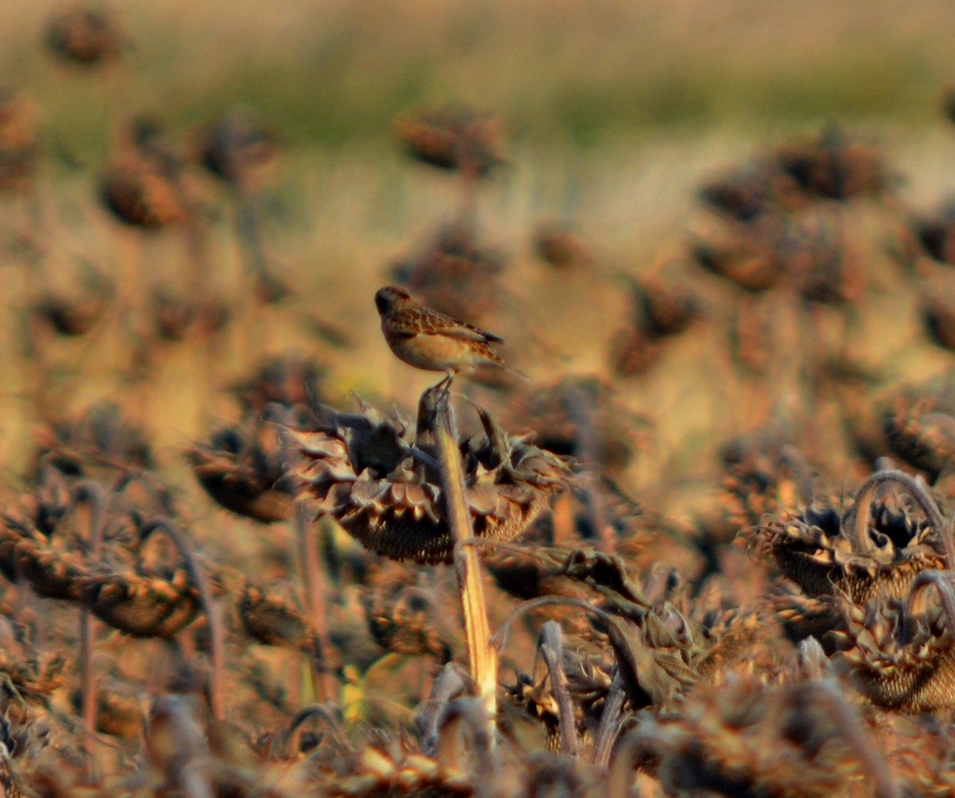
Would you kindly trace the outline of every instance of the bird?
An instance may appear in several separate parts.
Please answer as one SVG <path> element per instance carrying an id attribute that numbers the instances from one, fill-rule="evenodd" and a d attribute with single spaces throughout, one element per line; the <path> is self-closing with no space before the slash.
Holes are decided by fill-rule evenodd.
<path id="1" fill-rule="evenodd" d="M 375 303 L 380 316 L 383 335 L 391 350 L 400 360 L 418 369 L 447 373 L 449 380 L 460 371 L 489 363 L 512 371 L 490 345 L 504 343 L 502 338 L 416 302 L 404 288 L 397 286 L 384 286 L 375 293 Z"/>

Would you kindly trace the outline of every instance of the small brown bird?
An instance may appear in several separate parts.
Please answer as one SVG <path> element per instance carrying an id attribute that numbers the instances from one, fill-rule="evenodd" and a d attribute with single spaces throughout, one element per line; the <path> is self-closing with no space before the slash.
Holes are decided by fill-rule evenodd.
<path id="1" fill-rule="evenodd" d="M 503 339 L 469 324 L 457 320 L 434 309 L 415 302 L 407 291 L 398 286 L 386 286 L 376 292 L 375 303 L 381 318 L 381 326 L 386 341 L 393 352 L 403 362 L 422 370 L 447 372 L 449 377 L 464 369 L 488 363 L 507 368 L 502 358 L 491 349 L 490 343 L 503 343 Z"/>

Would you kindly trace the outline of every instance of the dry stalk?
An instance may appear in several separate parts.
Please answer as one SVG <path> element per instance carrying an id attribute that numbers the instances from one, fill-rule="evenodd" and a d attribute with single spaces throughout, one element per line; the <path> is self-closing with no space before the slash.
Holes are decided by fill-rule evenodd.
<path id="1" fill-rule="evenodd" d="M 954 575 L 949 571 L 926 570 L 919 573 L 915 578 L 912 584 L 907 604 L 907 620 L 910 624 L 912 616 L 917 612 L 926 612 L 926 591 L 929 586 L 935 586 L 943 610 L 947 618 L 950 629 L 955 630 L 955 589 L 952 584 Z"/>
<path id="2" fill-rule="evenodd" d="M 82 702 L 81 710 L 85 739 L 85 775 L 89 784 L 95 783 L 95 764 L 94 747 L 96 735 L 96 681 L 93 669 L 93 660 L 95 643 L 94 616 L 89 608 L 83 604 L 80 610 Z M 90 509 L 89 526 L 89 556 L 94 563 L 99 560 L 105 516 L 104 497 L 98 485 L 88 481 L 80 484 L 73 490 L 72 497 L 74 505 L 84 502 L 88 504 Z"/>
<path id="3" fill-rule="evenodd" d="M 603 552 L 612 553 L 616 550 L 615 538 L 607 523 L 603 500 L 598 487 L 598 474 L 600 469 L 597 436 L 592 409 L 588 404 L 588 400 L 583 391 L 576 387 L 571 387 L 564 399 L 567 411 L 577 427 L 578 457 L 590 474 L 590 478 L 584 481 L 591 518 L 596 547 Z"/>
<path id="4" fill-rule="evenodd" d="M 419 708 L 415 715 L 414 722 L 421 744 L 422 752 L 430 756 L 434 755 L 440 740 L 438 724 L 442 710 L 453 700 L 465 694 L 466 686 L 454 663 L 448 662 L 433 683 L 430 696 Z"/>
<path id="5" fill-rule="evenodd" d="M 328 664 L 327 660 L 329 649 L 327 641 L 326 619 L 327 615 L 322 586 L 321 572 L 318 553 L 305 506 L 300 503 L 296 511 L 295 522 L 295 529 L 299 544 L 304 579 L 314 642 L 317 649 L 310 658 L 310 671 L 314 694 L 321 703 L 330 699 L 328 680 Z"/>
<path id="6" fill-rule="evenodd" d="M 479 775 L 475 791 L 478 796 L 490 794 L 493 775 L 495 771 L 493 720 L 487 713 L 486 705 L 483 700 L 464 697 L 460 697 L 447 704 L 439 714 L 437 722 L 439 731 L 436 752 L 436 758 L 448 774 L 465 773 L 462 725 L 471 730 L 473 747 L 477 754 L 478 759 L 477 768 L 474 772 Z"/>
<path id="7" fill-rule="evenodd" d="M 246 254 L 245 277 L 248 281 L 247 294 L 238 312 L 246 318 L 247 332 L 244 343 L 249 347 L 249 351 L 260 353 L 266 350 L 270 332 L 269 320 L 266 307 L 288 293 L 288 289 L 270 272 L 262 228 L 262 199 L 256 194 L 242 186 L 236 186 L 233 192 L 234 204 L 234 226 L 236 237 Z"/>
<path id="8" fill-rule="evenodd" d="M 225 666 L 224 657 L 224 637 L 220 616 L 214 603 L 208 581 L 184 535 L 176 524 L 168 517 L 156 516 L 147 523 L 141 534 L 144 540 L 154 532 L 161 530 L 168 535 L 185 561 L 188 570 L 198 589 L 201 603 L 209 624 L 211 644 L 212 666 L 210 678 L 210 701 L 213 717 L 217 722 L 225 719 L 224 693 L 223 686 Z"/>
<path id="9" fill-rule="evenodd" d="M 857 711 L 849 702 L 835 683 L 828 680 L 811 680 L 791 685 L 791 701 L 805 701 L 807 706 L 822 705 L 838 727 L 847 743 L 858 757 L 867 775 L 874 783 L 874 798 L 899 798 L 900 790 L 893 780 L 885 758 L 872 743 L 864 728 L 862 720 Z"/>
<path id="10" fill-rule="evenodd" d="M 606 768 L 610 760 L 611 751 L 620 729 L 619 720 L 626 696 L 624 681 L 619 672 L 619 668 L 615 668 L 609 688 L 594 745 L 593 764 L 601 768 Z"/>
<path id="11" fill-rule="evenodd" d="M 552 692 L 558 702 L 560 726 L 560 749 L 563 754 L 573 758 L 578 757 L 578 742 L 572 701 L 569 693 L 566 674 L 562 665 L 563 641 L 560 625 L 555 620 L 549 620 L 542 627 L 539 638 L 538 649 L 550 675 Z"/>
<path id="12" fill-rule="evenodd" d="M 948 569 L 955 569 L 955 548 L 950 531 L 936 503 L 921 480 L 897 470 L 887 470 L 874 473 L 864 482 L 857 494 L 853 510 L 855 516 L 851 524 L 846 524 L 847 530 L 853 535 L 856 552 L 869 553 L 872 549 L 872 542 L 868 534 L 868 528 L 871 517 L 871 498 L 879 487 L 886 484 L 894 484 L 908 489 L 909 493 L 934 530 L 941 545 Z"/>
<path id="13" fill-rule="evenodd" d="M 466 499 L 464 477 L 455 422 L 448 389 L 443 381 L 427 391 L 423 401 L 433 409 L 433 431 L 439 454 L 440 473 L 448 524 L 454 542 L 454 561 L 462 606 L 470 672 L 491 724 L 496 716 L 497 652 L 489 643 L 490 634 L 477 551 L 474 546 L 460 546 L 461 542 L 471 539 L 473 535 Z"/>

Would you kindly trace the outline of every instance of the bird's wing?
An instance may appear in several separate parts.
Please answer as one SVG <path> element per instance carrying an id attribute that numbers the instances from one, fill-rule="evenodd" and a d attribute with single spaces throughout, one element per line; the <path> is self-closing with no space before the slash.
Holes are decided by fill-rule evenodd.
<path id="1" fill-rule="evenodd" d="M 467 323 L 458 321 L 449 316 L 429 308 L 422 310 L 420 317 L 417 321 L 418 333 L 429 335 L 441 335 L 462 340 L 490 343 L 502 343 L 503 339 Z"/>

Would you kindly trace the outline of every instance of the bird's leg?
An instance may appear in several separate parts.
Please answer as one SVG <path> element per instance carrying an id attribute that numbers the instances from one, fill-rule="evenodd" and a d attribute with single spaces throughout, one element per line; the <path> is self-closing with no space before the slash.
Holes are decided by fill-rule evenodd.
<path id="1" fill-rule="evenodd" d="M 456 374 L 455 370 L 451 368 L 447 368 L 445 377 L 440 382 L 435 385 L 435 388 L 449 391 L 454 378 Z"/>

